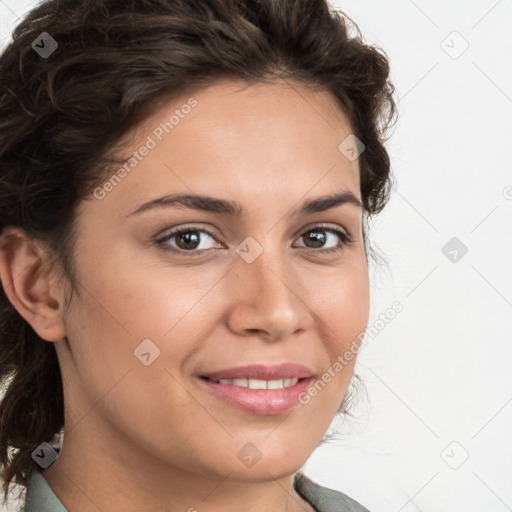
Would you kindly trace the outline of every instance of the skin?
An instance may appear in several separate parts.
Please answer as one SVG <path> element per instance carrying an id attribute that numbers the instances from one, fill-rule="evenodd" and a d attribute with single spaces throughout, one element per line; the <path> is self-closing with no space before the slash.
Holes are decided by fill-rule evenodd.
<path id="1" fill-rule="evenodd" d="M 12 228 L 0 256 L 0 275 L 12 303 L 44 341 L 55 343 L 64 381 L 65 397 L 65 438 L 61 456 L 43 473 L 58 498 L 72 512 L 165 510 L 198 512 L 304 511 L 313 510 L 292 488 L 292 475 L 306 462 L 327 430 L 349 386 L 355 363 L 355 357 L 306 405 L 299 404 L 282 415 L 259 415 L 240 410 L 205 392 L 198 382 L 197 374 L 246 364 L 292 362 L 306 365 L 320 377 L 367 327 L 369 311 L 369 280 L 362 235 L 361 208 L 349 203 L 303 217 L 290 213 L 304 201 L 347 189 L 361 200 L 358 161 L 349 161 L 337 147 L 352 131 L 345 115 L 328 92 L 317 92 L 296 83 L 280 81 L 243 88 L 239 82 L 219 81 L 193 95 L 198 104 L 127 176 L 102 199 L 92 197 L 79 203 L 78 232 L 75 254 L 79 294 L 66 306 L 67 283 L 46 265 L 44 247 Z M 242 218 L 175 207 L 159 208 L 127 218 L 129 211 L 154 198 L 177 192 L 202 194 L 239 202 L 245 210 Z M 130 134 L 128 153 L 139 148 L 151 131 L 188 100 L 189 94 L 178 100 L 160 102 L 154 112 Z M 184 247 L 175 236 L 159 246 L 151 240 L 165 237 L 170 228 L 184 226 L 211 231 L 213 238 L 201 231 L 200 248 L 173 253 L 164 247 Z M 322 222 L 350 233 L 354 243 L 331 255 L 322 252 L 343 242 L 336 233 L 328 232 L 324 245 L 308 243 L 307 232 Z M 146 367 L 134 355 L 135 348 L 147 337 L 160 349 L 160 356 Z M 250 235 L 262 246 L 263 253 L 250 264 L 236 253 L 237 246 Z M 261 452 L 261 459 L 250 468 L 242 464 L 236 453 L 249 441 Z"/>

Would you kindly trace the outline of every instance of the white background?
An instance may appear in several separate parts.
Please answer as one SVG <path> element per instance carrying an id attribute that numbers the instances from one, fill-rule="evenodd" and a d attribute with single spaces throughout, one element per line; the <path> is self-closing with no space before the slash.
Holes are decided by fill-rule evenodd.
<path id="1" fill-rule="evenodd" d="M 372 267 L 372 311 L 369 326 L 397 299 L 405 308 L 361 350 L 356 369 L 366 383 L 369 399 L 362 395 L 354 412 L 358 419 L 342 425 L 340 439 L 319 447 L 304 468 L 308 475 L 322 484 L 343 491 L 374 512 L 448 511 L 453 512 L 504 512 L 512 509 L 512 149 L 512 0 L 474 0 L 467 2 L 431 0 L 349 0 L 331 4 L 353 17 L 368 42 L 382 47 L 390 58 L 400 117 L 388 145 L 396 183 L 390 203 L 375 221 L 370 235 L 373 243 L 388 262 L 390 267 Z M 0 41 L 5 44 L 18 18 L 37 2 L 0 0 Z M 441 248 L 455 236 L 469 251 L 455 262 L 446 257 Z"/>

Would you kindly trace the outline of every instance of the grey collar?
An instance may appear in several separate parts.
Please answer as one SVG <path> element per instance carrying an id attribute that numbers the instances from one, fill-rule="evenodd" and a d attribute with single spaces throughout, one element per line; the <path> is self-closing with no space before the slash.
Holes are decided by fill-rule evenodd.
<path id="1" fill-rule="evenodd" d="M 364 507 L 359 503 L 343 493 L 320 485 L 309 478 L 299 470 L 294 477 L 294 487 L 298 494 L 315 508 L 316 512 L 371 512 Z"/>

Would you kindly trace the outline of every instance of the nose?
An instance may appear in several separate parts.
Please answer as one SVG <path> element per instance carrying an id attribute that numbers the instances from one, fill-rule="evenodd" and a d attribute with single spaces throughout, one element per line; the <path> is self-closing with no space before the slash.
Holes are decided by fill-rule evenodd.
<path id="1" fill-rule="evenodd" d="M 234 271 L 229 273 L 229 285 L 233 291 L 228 320 L 230 329 L 240 335 L 258 335 L 269 341 L 285 339 L 308 329 L 312 320 L 311 312 L 307 305 L 307 295 L 298 273 L 298 269 L 293 267 L 283 254 L 277 256 L 277 251 L 272 253 L 265 249 L 251 264 L 240 258 L 236 263 Z"/>

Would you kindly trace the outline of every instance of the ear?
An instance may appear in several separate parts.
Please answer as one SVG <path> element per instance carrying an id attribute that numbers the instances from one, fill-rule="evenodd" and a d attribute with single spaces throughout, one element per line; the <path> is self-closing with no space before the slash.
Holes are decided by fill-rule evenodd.
<path id="1" fill-rule="evenodd" d="M 47 252 L 37 243 L 27 236 L 21 228 L 7 227 L 0 237 L 0 279 L 5 292 L 9 300 L 19 313 L 32 327 L 41 338 L 48 341 L 61 341 L 66 335 L 63 306 L 63 292 L 57 284 L 57 280 L 47 267 Z"/>

